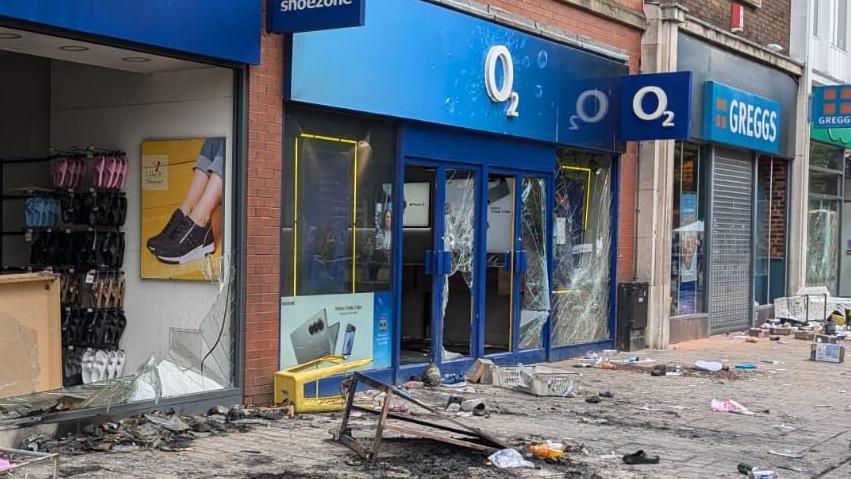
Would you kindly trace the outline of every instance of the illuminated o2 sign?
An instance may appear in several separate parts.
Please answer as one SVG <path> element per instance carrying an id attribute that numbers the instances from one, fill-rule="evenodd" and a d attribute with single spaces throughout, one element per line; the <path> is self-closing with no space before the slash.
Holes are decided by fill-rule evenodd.
<path id="1" fill-rule="evenodd" d="M 485 83 L 489 97 L 496 103 L 503 103 L 508 102 L 508 108 L 505 114 L 509 117 L 519 117 L 518 109 L 520 98 L 518 93 L 513 90 L 514 84 L 514 66 L 511 54 L 506 46 L 502 45 L 498 45 L 490 48 L 487 55 L 485 65 Z M 501 64 L 503 72 L 502 84 L 498 85 L 497 73 L 497 69 Z"/>
<path id="2" fill-rule="evenodd" d="M 662 127 L 667 128 L 675 127 L 674 119 L 675 115 L 673 111 L 667 110 L 668 102 L 668 97 L 666 93 L 662 88 L 652 85 L 641 87 L 633 96 L 632 103 L 633 112 L 640 120 L 647 121 L 656 121 L 664 116 L 665 119 L 662 123 Z M 644 108 L 643 101 L 646 96 L 651 94 L 656 96 L 657 102 L 656 109 L 649 113 Z"/>

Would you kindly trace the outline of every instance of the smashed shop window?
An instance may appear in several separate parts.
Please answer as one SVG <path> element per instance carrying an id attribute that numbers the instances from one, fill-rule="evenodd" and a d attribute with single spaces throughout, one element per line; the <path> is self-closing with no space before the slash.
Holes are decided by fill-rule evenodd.
<path id="1" fill-rule="evenodd" d="M 558 149 L 558 168 L 555 179 L 555 202 L 553 224 L 553 286 L 552 347 L 586 343 L 609 338 L 608 319 L 609 311 L 610 263 L 612 242 L 611 187 L 611 157 L 565 149 Z"/>

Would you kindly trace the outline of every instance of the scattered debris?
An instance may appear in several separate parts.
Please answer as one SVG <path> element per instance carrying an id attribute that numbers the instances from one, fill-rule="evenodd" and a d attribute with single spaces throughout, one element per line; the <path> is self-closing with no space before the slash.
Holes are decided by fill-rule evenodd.
<path id="1" fill-rule="evenodd" d="M 339 429 L 333 432 L 334 440 L 348 447 L 367 461 L 372 461 L 377 457 L 384 431 L 392 431 L 407 436 L 413 436 L 476 450 L 489 452 L 509 448 L 504 443 L 476 428 L 470 427 L 444 414 L 412 396 L 404 389 L 382 383 L 357 372 L 343 382 L 342 387 L 346 404 Z M 353 410 L 378 417 L 378 422 L 374 429 L 374 435 L 368 446 L 356 439 L 349 421 Z M 359 384 L 364 384 L 376 390 L 384 398 L 379 408 L 361 406 L 355 404 L 355 396 Z M 405 415 L 388 412 L 395 398 L 406 401 L 424 411 L 415 418 L 413 413 Z M 483 401 L 477 404 L 484 405 Z M 449 405 L 459 404 L 454 402 Z"/>
<path id="2" fill-rule="evenodd" d="M 502 469 L 515 468 L 532 468 L 536 467 L 533 463 L 523 458 L 523 457 L 519 452 L 514 449 L 507 448 L 496 452 L 489 456 L 488 458 L 491 463 L 498 468 Z"/>
<path id="3" fill-rule="evenodd" d="M 769 450 L 768 453 L 774 455 L 794 459 L 800 459 L 804 457 L 803 455 L 793 452 L 787 449 L 783 450 L 785 451 L 779 452 L 773 450 Z"/>
<path id="4" fill-rule="evenodd" d="M 181 417 L 173 412 L 157 412 L 134 417 L 124 418 L 119 421 L 87 426 L 78 434 L 72 434 L 60 439 L 50 439 L 41 434 L 28 438 L 26 442 L 27 449 L 37 452 L 42 451 L 53 453 L 71 454 L 89 451 L 133 452 L 143 449 L 155 449 L 165 451 L 177 451 L 186 450 L 194 439 L 216 435 L 226 434 L 231 430 L 246 431 L 251 426 L 282 418 L 286 415 L 282 408 L 258 409 L 249 409 L 238 406 L 229 409 L 220 407 L 213 408 L 205 415 Z"/>
<path id="5" fill-rule="evenodd" d="M 759 366 L 753 363 L 740 363 L 735 365 L 736 370 L 737 369 L 748 370 L 756 370 Z"/>
<path id="6" fill-rule="evenodd" d="M 590 395 L 585 398 L 585 402 L 595 404 L 600 402 L 601 400 L 599 396 L 600 395 Z"/>
<path id="7" fill-rule="evenodd" d="M 727 412 L 745 415 L 753 415 L 755 414 L 739 403 L 733 400 L 729 399 L 723 401 L 714 399 L 711 399 L 711 410 L 717 412 Z"/>
<path id="8" fill-rule="evenodd" d="M 466 374 L 467 380 L 473 383 L 492 384 L 493 382 L 492 368 L 496 365 L 490 359 L 477 359 L 473 365 L 467 370 Z"/>
<path id="9" fill-rule="evenodd" d="M 610 398 L 608 399 L 614 398 L 614 392 L 610 390 L 606 390 L 599 393 L 599 396 L 603 398 Z"/>
<path id="10" fill-rule="evenodd" d="M 430 363 L 426 369 L 422 377 L 423 382 L 426 386 L 435 387 L 440 386 L 441 382 L 441 374 L 439 369 L 434 363 Z"/>
<path id="11" fill-rule="evenodd" d="M 700 368 L 698 369 L 714 372 L 720 371 L 724 366 L 721 362 L 715 361 L 707 361 L 699 360 L 695 362 L 695 367 Z"/>
<path id="12" fill-rule="evenodd" d="M 660 460 L 659 456 L 654 456 L 648 455 L 644 450 L 640 450 L 634 453 L 621 456 L 624 463 L 632 465 L 647 464 L 658 464 Z"/>
<path id="13" fill-rule="evenodd" d="M 554 459 L 552 460 L 562 459 L 565 455 L 565 448 L 564 444 L 551 441 L 545 442 L 547 443 L 530 445 L 528 447 L 528 451 L 535 456 L 542 459 Z"/>
<path id="14" fill-rule="evenodd" d="M 667 374 L 667 367 L 664 365 L 655 365 L 651 370 L 651 376 L 666 376 Z"/>

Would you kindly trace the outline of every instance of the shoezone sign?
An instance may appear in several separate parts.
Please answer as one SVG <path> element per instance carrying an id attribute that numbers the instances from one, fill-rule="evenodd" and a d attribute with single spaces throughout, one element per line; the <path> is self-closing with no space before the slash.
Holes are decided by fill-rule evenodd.
<path id="1" fill-rule="evenodd" d="M 275 33 L 291 33 L 333 29 L 358 26 L 364 25 L 366 0 L 268 0 L 267 7 L 267 31 Z"/>

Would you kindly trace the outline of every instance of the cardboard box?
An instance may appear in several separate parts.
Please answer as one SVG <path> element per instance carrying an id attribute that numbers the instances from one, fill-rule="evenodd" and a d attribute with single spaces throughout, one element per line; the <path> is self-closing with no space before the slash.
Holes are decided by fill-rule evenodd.
<path id="1" fill-rule="evenodd" d="M 821 343 L 815 343 L 811 345 L 811 355 L 810 360 L 822 362 L 843 363 L 845 358 L 845 347 L 839 344 Z"/>
<path id="2" fill-rule="evenodd" d="M 790 327 L 774 327 L 770 328 L 770 334 L 773 335 L 778 335 L 787 336 L 791 334 L 792 332 L 792 328 Z"/>

